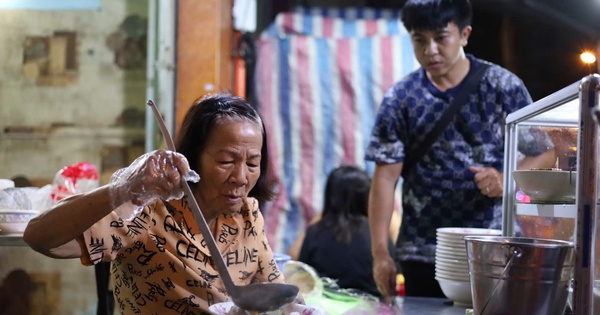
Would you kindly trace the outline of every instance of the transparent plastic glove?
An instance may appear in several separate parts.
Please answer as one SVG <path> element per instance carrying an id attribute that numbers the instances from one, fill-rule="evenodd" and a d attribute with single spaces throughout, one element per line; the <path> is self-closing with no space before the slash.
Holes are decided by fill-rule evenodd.
<path id="1" fill-rule="evenodd" d="M 168 201 L 181 198 L 185 195 L 181 185 L 183 180 L 197 183 L 200 179 L 198 174 L 190 169 L 188 161 L 183 155 L 176 152 L 165 150 L 157 150 L 145 154 L 136 159 L 130 166 L 119 170 L 112 175 L 109 185 L 110 202 L 114 210 L 122 219 L 130 221 L 142 211 L 143 207 L 153 203 L 160 199 Z"/>

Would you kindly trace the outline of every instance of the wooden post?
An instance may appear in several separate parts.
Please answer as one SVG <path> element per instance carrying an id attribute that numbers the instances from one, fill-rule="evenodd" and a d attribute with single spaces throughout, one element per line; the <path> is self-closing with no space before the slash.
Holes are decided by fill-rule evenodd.
<path id="1" fill-rule="evenodd" d="M 232 53 L 233 31 L 232 10 L 233 0 L 179 0 L 177 12 L 178 17 L 177 26 L 176 85 L 175 132 L 176 134 L 187 111 L 195 99 L 204 95 L 222 91 L 232 92 L 233 88 L 233 60 Z"/>

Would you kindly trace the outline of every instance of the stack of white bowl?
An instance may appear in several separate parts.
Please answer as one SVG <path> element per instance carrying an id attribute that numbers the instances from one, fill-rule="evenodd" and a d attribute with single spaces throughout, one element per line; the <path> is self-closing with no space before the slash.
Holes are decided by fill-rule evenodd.
<path id="1" fill-rule="evenodd" d="M 467 255 L 466 244 L 463 238 L 468 235 L 502 235 L 500 230 L 473 228 L 448 227 L 438 228 L 436 234 L 437 242 L 435 258 L 435 278 L 439 283 L 442 290 L 448 299 L 452 300 L 455 304 L 463 306 L 472 306 L 472 300 L 468 259 Z"/>

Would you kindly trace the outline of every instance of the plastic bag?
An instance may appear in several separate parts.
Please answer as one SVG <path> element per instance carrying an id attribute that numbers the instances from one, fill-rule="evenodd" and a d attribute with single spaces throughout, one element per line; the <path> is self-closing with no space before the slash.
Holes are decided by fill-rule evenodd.
<path id="1" fill-rule="evenodd" d="M 55 204 L 66 197 L 77 194 L 88 192 L 99 187 L 99 175 L 96 166 L 87 162 L 80 162 L 80 163 L 69 165 L 62 168 L 55 176 L 53 182 L 51 195 L 53 204 Z"/>
<path id="2" fill-rule="evenodd" d="M 0 210 L 36 210 L 38 211 L 50 208 L 52 206 L 51 193 L 51 185 L 46 185 L 40 188 L 34 187 L 7 188 L 0 191 Z"/>
<path id="3" fill-rule="evenodd" d="M 176 152 L 165 150 L 155 150 L 138 157 L 131 165 L 115 172 L 112 176 L 109 185 L 109 194 L 114 211 L 124 220 L 130 221 L 143 210 L 143 207 L 155 202 L 159 199 L 168 201 L 182 198 L 184 194 L 181 184 L 181 180 L 197 182 L 201 179 L 198 174 L 190 169 L 187 159 L 182 155 Z"/>

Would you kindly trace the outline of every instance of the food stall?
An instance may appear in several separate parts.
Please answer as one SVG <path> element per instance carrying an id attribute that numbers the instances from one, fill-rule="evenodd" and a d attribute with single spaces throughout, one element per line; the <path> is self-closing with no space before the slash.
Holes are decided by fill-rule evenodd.
<path id="1" fill-rule="evenodd" d="M 506 122 L 503 211 L 503 236 L 512 236 L 518 233 L 526 237 L 556 239 L 574 241 L 576 245 L 576 261 L 573 276 L 575 280 L 571 305 L 575 314 L 587 314 L 594 308 L 594 283 L 599 282 L 594 274 L 594 256 L 596 216 L 598 171 L 598 124 L 594 117 L 599 107 L 600 75 L 590 75 L 520 110 L 508 115 Z M 544 195 L 536 195 L 534 191 L 525 191 L 523 183 L 518 187 L 512 175 L 520 158 L 517 148 L 520 140 L 518 136 L 520 128 L 534 128 L 544 131 L 552 138 L 557 157 L 555 168 L 548 171 L 553 175 L 567 173 L 566 190 Z M 468 308 L 454 305 L 450 300 L 433 298 L 395 297 L 390 312 L 397 314 L 453 315 L 464 314 Z M 25 246 L 21 236 L 7 235 L 0 237 L 0 246 Z M 547 181 L 537 175 L 537 182 L 551 183 L 550 187 L 558 187 L 558 182 L 552 177 Z"/>

